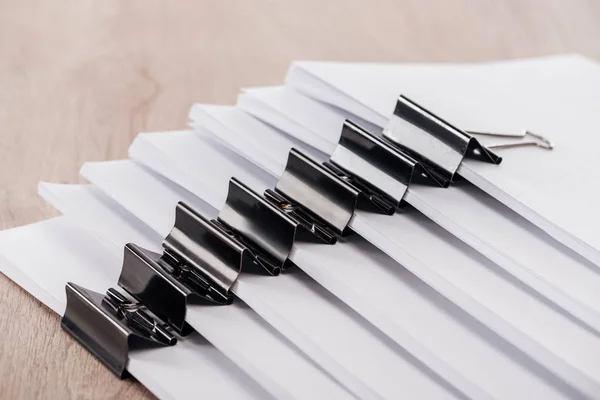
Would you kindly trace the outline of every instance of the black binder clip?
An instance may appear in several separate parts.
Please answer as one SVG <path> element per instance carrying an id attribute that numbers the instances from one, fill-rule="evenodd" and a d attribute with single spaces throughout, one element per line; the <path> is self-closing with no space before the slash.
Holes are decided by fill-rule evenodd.
<path id="1" fill-rule="evenodd" d="M 331 164 L 321 164 L 295 149 L 291 149 L 285 169 L 276 185 L 273 193 L 288 203 L 305 210 L 306 213 L 321 221 L 338 235 L 344 236 L 349 233 L 348 225 L 356 209 L 362 209 L 390 215 L 395 212 L 395 205 L 379 193 L 366 186 L 360 186 L 360 182 L 353 181 L 350 176 Z"/>
<path id="2" fill-rule="evenodd" d="M 408 154 L 449 181 L 454 181 L 456 173 L 462 161 L 466 157 L 495 164 L 499 164 L 503 160 L 481 144 L 478 140 L 468 133 L 459 129 L 401 95 L 398 99 L 393 115 L 390 119 L 389 124 L 383 129 L 383 137 L 387 140 L 398 146 Z"/>
<path id="3" fill-rule="evenodd" d="M 120 378 L 128 377 L 126 370 L 130 351 L 134 349 L 151 347 L 172 346 L 177 342 L 177 338 L 172 334 L 169 327 L 152 314 L 142 305 L 114 289 L 109 289 L 105 295 L 90 291 L 69 282 L 66 286 L 67 307 L 61 322 L 62 327 L 69 333 L 83 346 L 116 375 Z"/>
<path id="4" fill-rule="evenodd" d="M 399 206 L 408 187 L 413 183 L 434 186 L 448 187 L 449 181 L 426 168 L 419 162 L 402 151 L 396 146 L 382 138 L 376 136 L 347 119 L 343 125 L 340 139 L 327 164 L 332 168 L 336 167 L 344 172 L 341 176 L 347 176 L 346 180 L 351 181 L 355 186 L 368 188 L 386 198 L 397 206 Z"/>
<path id="5" fill-rule="evenodd" d="M 220 212 L 216 221 L 235 238 L 252 250 L 258 259 L 275 275 L 291 265 L 289 257 L 296 242 L 305 242 L 334 244 L 338 237 L 325 225 L 314 217 L 270 190 L 265 191 L 264 196 L 259 195 L 235 178 L 230 178 L 228 195 L 224 206 Z"/>

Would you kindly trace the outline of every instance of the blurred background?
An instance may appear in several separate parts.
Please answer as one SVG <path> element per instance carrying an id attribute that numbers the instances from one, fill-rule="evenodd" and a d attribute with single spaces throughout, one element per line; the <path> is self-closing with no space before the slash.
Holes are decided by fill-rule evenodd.
<path id="1" fill-rule="evenodd" d="M 83 161 L 125 158 L 129 143 L 139 131 L 186 129 L 188 107 L 194 102 L 233 103 L 241 87 L 280 84 L 292 59 L 352 61 L 407 62 L 467 62 L 576 52 L 600 60 L 600 0 L 301 0 L 181 0 L 175 1 L 141 0 L 80 0 L 76 1 L 0 0 L 0 224 L 3 229 L 47 218 L 55 213 L 37 197 L 37 181 L 79 182 L 78 170 Z M 119 382 L 60 330 L 59 318 L 0 274 L 0 398 L 146 398 L 151 396 L 140 386 L 131 381 Z"/>

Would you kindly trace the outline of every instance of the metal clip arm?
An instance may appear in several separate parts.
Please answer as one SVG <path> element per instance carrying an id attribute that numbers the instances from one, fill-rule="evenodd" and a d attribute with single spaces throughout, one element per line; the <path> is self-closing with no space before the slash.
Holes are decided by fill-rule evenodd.
<path id="1" fill-rule="evenodd" d="M 330 245 L 337 243 L 337 237 L 333 231 L 322 221 L 308 210 L 293 201 L 270 189 L 267 189 L 264 194 L 265 198 L 273 204 L 277 206 L 283 212 L 287 214 L 297 222 L 303 226 L 315 236 L 319 242 Z"/>
<path id="2" fill-rule="evenodd" d="M 130 326 L 131 328 L 136 330 L 150 338 L 167 346 L 174 345 L 177 340 L 170 332 L 167 324 L 159 323 L 157 319 L 151 316 L 148 312 L 145 306 L 128 299 L 114 288 L 109 288 L 103 300 L 102 304 L 113 311 L 113 315 Z"/>

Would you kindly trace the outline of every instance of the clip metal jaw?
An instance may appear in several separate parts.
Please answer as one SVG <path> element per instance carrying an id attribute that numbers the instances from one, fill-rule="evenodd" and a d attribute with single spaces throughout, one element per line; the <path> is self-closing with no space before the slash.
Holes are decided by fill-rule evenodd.
<path id="1" fill-rule="evenodd" d="M 276 185 L 274 192 L 286 199 L 292 204 L 299 204 L 312 215 L 316 216 L 338 235 L 345 235 L 349 234 L 348 224 L 356 209 L 363 209 L 379 213 L 392 214 L 396 208 L 388 200 L 376 193 L 365 188 L 361 189 L 353 184 L 348 175 L 342 171 L 327 164 L 320 164 L 295 149 L 291 149 L 285 170 Z"/>
<path id="2" fill-rule="evenodd" d="M 391 201 L 398 208 L 410 184 L 413 183 L 447 187 L 449 182 L 426 168 L 416 160 L 398 149 L 394 144 L 375 136 L 351 121 L 346 120 L 343 126 L 340 141 L 331 156 L 330 163 L 350 176 L 355 186 L 365 186 Z"/>
<path id="3" fill-rule="evenodd" d="M 229 182 L 228 195 L 224 206 L 220 212 L 217 221 L 230 231 L 238 240 L 251 249 L 267 268 L 272 275 L 276 275 L 290 265 L 289 256 L 296 241 L 319 243 L 335 243 L 336 238 L 333 233 L 306 214 L 271 191 L 267 191 L 264 197 L 256 193 L 237 179 L 232 177 Z"/>
<path id="4" fill-rule="evenodd" d="M 177 338 L 170 332 L 170 327 L 149 312 L 146 308 L 135 300 L 129 298 L 114 289 L 109 289 L 104 296 L 71 283 L 67 283 L 66 288 L 67 306 L 60 325 L 83 346 L 116 375 L 120 378 L 128 377 L 126 370 L 130 351 L 139 348 L 171 346 L 177 342 Z"/>
<path id="5" fill-rule="evenodd" d="M 397 146 L 430 169 L 435 170 L 441 177 L 454 182 L 456 173 L 464 157 L 468 157 L 474 159 L 499 165 L 502 159 L 480 144 L 478 140 L 464 131 L 457 128 L 401 95 L 398 99 L 393 115 L 383 131 L 384 138 Z"/>

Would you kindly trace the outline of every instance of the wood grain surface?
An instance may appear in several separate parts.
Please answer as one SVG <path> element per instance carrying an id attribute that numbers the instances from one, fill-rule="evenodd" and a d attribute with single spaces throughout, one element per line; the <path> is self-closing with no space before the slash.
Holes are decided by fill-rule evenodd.
<path id="1" fill-rule="evenodd" d="M 83 161 L 122 158 L 137 132 L 186 128 L 187 109 L 194 102 L 233 103 L 240 87 L 281 83 L 290 60 L 301 59 L 360 61 L 470 61 L 576 52 L 600 59 L 600 0 L 400 0 L 372 1 L 201 0 L 156 1 L 144 0 L 80 0 L 74 1 L 0 0 L 0 227 L 5 229 L 50 217 L 57 214 L 35 194 L 38 180 L 79 183 L 78 170 Z M 144 388 L 132 381 L 119 381 L 60 330 L 58 317 L 0 274 L 0 399 L 46 398 L 50 399 L 139 398 L 152 397 Z"/>

